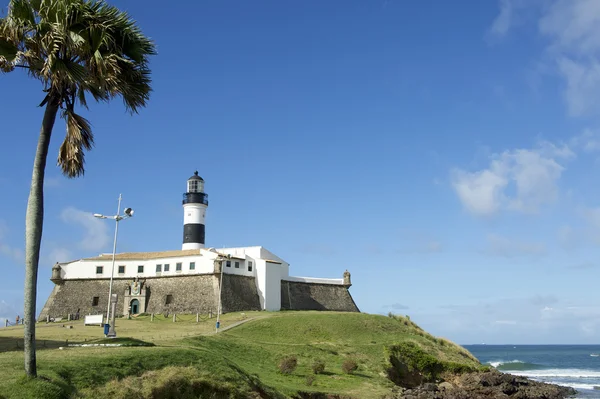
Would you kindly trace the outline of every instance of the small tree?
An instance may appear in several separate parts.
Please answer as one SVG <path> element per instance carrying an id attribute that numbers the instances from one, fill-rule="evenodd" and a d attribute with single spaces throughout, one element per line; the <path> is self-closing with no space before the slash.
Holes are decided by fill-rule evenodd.
<path id="1" fill-rule="evenodd" d="M 358 368 L 358 366 L 357 362 L 353 359 L 345 359 L 342 365 L 342 371 L 347 374 L 351 374 L 355 372 Z"/>
<path id="2" fill-rule="evenodd" d="M 325 362 L 321 360 L 317 360 L 313 363 L 312 367 L 313 373 L 316 374 L 322 374 L 325 370 Z"/>
<path id="3" fill-rule="evenodd" d="M 295 370 L 297 366 L 297 360 L 296 356 L 292 355 L 285 357 L 281 359 L 278 366 L 280 373 L 287 375 L 292 374 Z"/>

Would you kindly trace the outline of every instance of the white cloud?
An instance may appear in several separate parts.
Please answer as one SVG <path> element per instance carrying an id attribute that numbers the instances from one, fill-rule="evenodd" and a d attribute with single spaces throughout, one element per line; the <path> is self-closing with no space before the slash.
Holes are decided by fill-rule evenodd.
<path id="1" fill-rule="evenodd" d="M 57 247 L 52 249 L 46 254 L 42 255 L 42 261 L 47 264 L 53 264 L 57 262 L 66 262 L 74 259 L 72 252 L 68 248 Z"/>
<path id="2" fill-rule="evenodd" d="M 4 326 L 5 324 L 5 320 L 9 320 L 12 323 L 16 322 L 15 321 L 16 316 L 18 313 L 16 306 L 10 304 L 4 300 L 0 300 L 0 326 Z"/>
<path id="3" fill-rule="evenodd" d="M 405 310 L 409 309 L 409 307 L 400 303 L 392 303 L 394 304 L 386 305 L 385 304 L 384 308 L 390 308 L 396 310 Z"/>
<path id="4" fill-rule="evenodd" d="M 515 19 L 526 10 L 534 10 L 539 34 L 548 41 L 544 52 L 539 58 L 546 61 L 566 83 L 564 97 L 569 115 L 574 116 L 581 116 L 600 113 L 600 0 L 546 0 L 542 1 L 526 0 L 499 0 L 500 12 L 490 27 L 488 33 L 496 37 L 502 37 L 506 35 L 509 29 L 516 25 Z"/>
<path id="5" fill-rule="evenodd" d="M 11 259 L 12 260 L 18 263 L 22 263 L 24 260 L 24 254 L 22 249 L 13 247 L 6 242 L 6 237 L 8 236 L 9 230 L 5 222 L 0 219 L 0 254 Z"/>
<path id="6" fill-rule="evenodd" d="M 451 173 L 452 186 L 463 205 L 469 212 L 481 216 L 490 216 L 502 210 L 510 210 L 531 213 L 537 212 L 542 205 L 553 202 L 556 198 L 558 193 L 557 183 L 564 169 L 561 163 L 575 155 L 566 145 L 558 146 L 548 142 L 541 142 L 536 149 L 516 149 L 497 154 L 493 154 L 489 157 L 490 163 L 488 167 L 475 172 L 471 172 L 456 168 Z M 514 194 L 508 193 L 513 188 Z"/>
<path id="7" fill-rule="evenodd" d="M 499 0 L 500 12 L 492 24 L 490 28 L 490 33 L 494 35 L 503 36 L 507 33 L 511 25 L 513 13 L 513 3 L 509 0 Z"/>
<path id="8" fill-rule="evenodd" d="M 570 140 L 570 144 L 574 147 L 579 148 L 588 153 L 600 151 L 600 133 L 596 130 L 587 128 L 579 135 Z"/>
<path id="9" fill-rule="evenodd" d="M 545 8 L 539 22 L 539 32 L 550 40 L 547 51 L 550 56 L 556 63 L 559 74 L 566 80 L 565 99 L 569 115 L 574 116 L 580 116 L 598 113 L 600 108 L 600 64 L 598 56 L 600 55 L 600 2 L 596 0 L 556 0 L 550 6 Z"/>
<path id="10" fill-rule="evenodd" d="M 597 60 L 592 60 L 585 62 L 578 62 L 563 56 L 557 61 L 559 71 L 566 81 L 565 98 L 568 110 L 569 116 L 582 116 L 590 114 L 597 113 L 600 108 L 600 64 Z"/>
<path id="11" fill-rule="evenodd" d="M 539 29 L 540 33 L 549 37 L 553 41 L 549 50 L 553 51 L 585 56 L 600 50 L 600 3 L 596 0 L 556 0 L 551 3 L 549 7 L 545 7 L 539 22 Z"/>
<path id="12" fill-rule="evenodd" d="M 545 245 L 541 243 L 529 242 L 511 239 L 495 234 L 488 234 L 487 239 L 488 245 L 485 252 L 494 256 L 509 257 L 513 257 L 529 255 L 541 255 L 545 253 L 546 249 Z"/>
<path id="13" fill-rule="evenodd" d="M 494 321 L 494 324 L 501 325 L 516 325 L 517 323 L 517 321 L 513 320 L 498 320 Z"/>
<path id="14" fill-rule="evenodd" d="M 452 304 L 440 305 L 438 309 L 424 310 L 416 309 L 411 312 L 411 318 L 424 329 L 438 336 L 446 336 L 462 344 L 482 343 L 495 344 L 505 344 L 509 342 L 519 344 L 567 344 L 575 342 L 592 344 L 595 336 L 590 336 L 591 332 L 600 333 L 600 306 L 566 306 L 560 304 L 569 302 L 550 295 L 541 296 L 512 298 L 501 298 L 478 301 L 474 300 L 467 303 L 456 305 Z"/>
<path id="15" fill-rule="evenodd" d="M 94 217 L 92 213 L 80 210 L 73 207 L 67 207 L 61 213 L 61 219 L 66 223 L 83 227 L 84 231 L 83 237 L 78 244 L 81 249 L 89 251 L 99 251 L 106 248 L 110 241 L 110 235 L 108 229 L 109 224 L 102 220 Z"/>

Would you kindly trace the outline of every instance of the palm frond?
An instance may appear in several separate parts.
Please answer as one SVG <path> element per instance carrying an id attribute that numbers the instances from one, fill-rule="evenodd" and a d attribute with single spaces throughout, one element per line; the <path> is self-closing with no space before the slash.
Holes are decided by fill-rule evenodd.
<path id="1" fill-rule="evenodd" d="M 70 177 L 78 176 L 84 173 L 84 153 L 93 147 L 93 136 L 89 122 L 74 112 L 75 101 L 87 109 L 89 94 L 96 101 L 108 101 L 121 96 L 127 111 L 136 113 L 148 103 L 152 89 L 149 62 L 149 57 L 156 54 L 155 43 L 143 34 L 136 22 L 128 14 L 101 0 L 10 0 L 7 16 L 0 19 L 0 72 L 11 72 L 17 65 L 27 69 L 29 74 L 42 82 L 46 91 L 43 103 L 50 101 L 59 105 L 64 111 L 63 116 L 67 123 L 67 133 L 59 151 L 58 162 L 64 174 Z"/>
<path id="2" fill-rule="evenodd" d="M 70 178 L 78 177 L 85 173 L 85 150 L 89 150 L 93 149 L 94 139 L 90 123 L 84 118 L 76 114 L 71 109 L 67 109 L 63 112 L 63 116 L 66 120 L 67 130 L 65 138 L 59 149 L 58 159 L 57 163 L 61 167 L 63 174 Z"/>

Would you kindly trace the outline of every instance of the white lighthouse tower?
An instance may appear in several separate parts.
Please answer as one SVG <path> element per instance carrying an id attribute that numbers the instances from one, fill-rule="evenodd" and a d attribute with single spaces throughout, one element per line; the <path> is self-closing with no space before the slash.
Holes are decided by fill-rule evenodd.
<path id="1" fill-rule="evenodd" d="M 184 229 L 182 250 L 205 248 L 205 215 L 208 204 L 208 195 L 204 193 L 204 180 L 198 174 L 197 170 L 193 176 L 188 179 L 187 184 L 187 192 L 183 194 L 184 222 Z"/>

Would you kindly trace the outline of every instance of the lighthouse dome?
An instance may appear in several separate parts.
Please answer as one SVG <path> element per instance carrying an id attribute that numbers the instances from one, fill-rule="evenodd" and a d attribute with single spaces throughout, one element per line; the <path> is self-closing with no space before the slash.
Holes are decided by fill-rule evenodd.
<path id="1" fill-rule="evenodd" d="M 198 175 L 198 171 L 195 171 L 193 176 L 192 176 L 187 180 L 189 181 L 194 180 L 205 181 Z"/>

